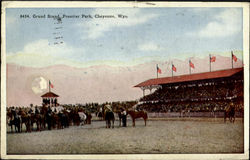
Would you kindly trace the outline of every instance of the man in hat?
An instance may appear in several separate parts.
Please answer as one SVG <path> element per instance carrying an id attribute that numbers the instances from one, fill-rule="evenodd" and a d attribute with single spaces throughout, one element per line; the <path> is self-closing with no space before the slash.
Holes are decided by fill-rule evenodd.
<path id="1" fill-rule="evenodd" d="M 123 107 L 121 110 L 121 115 L 123 127 L 126 127 L 127 113 L 125 109 Z"/>

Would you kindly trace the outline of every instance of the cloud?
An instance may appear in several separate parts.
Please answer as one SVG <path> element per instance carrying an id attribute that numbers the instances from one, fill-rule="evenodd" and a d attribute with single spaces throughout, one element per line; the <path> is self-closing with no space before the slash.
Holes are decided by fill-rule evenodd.
<path id="1" fill-rule="evenodd" d="M 207 57 L 209 53 L 205 54 L 200 54 L 186 53 L 177 53 L 169 55 L 153 56 L 144 56 L 129 60 L 129 61 L 105 60 L 86 61 L 81 59 L 72 58 L 81 50 L 83 50 L 83 48 L 74 49 L 70 46 L 66 44 L 60 47 L 54 45 L 50 46 L 47 40 L 42 39 L 37 41 L 30 43 L 24 46 L 23 50 L 18 52 L 12 53 L 7 53 L 6 58 L 7 63 L 12 64 L 10 63 L 17 64 L 22 66 L 35 67 L 44 67 L 56 65 L 66 65 L 79 68 L 84 68 L 92 66 L 101 65 L 106 65 L 115 67 L 120 66 L 132 66 L 147 63 L 154 61 L 165 62 L 175 59 L 184 60 L 188 58 L 198 56 L 199 58 L 203 57 Z M 142 44 L 139 48 L 148 51 L 156 50 L 158 49 L 154 43 Z M 231 56 L 230 52 L 221 52 L 215 53 L 212 54 L 216 55 Z M 234 51 L 234 53 L 238 58 L 242 58 L 242 51 Z"/>
<path id="2" fill-rule="evenodd" d="M 122 62 L 124 61 L 110 60 L 104 60 L 98 59 L 100 60 L 87 61 L 85 56 L 90 56 L 87 54 L 85 54 L 84 48 L 73 48 L 72 46 L 68 45 L 65 43 L 61 45 L 50 45 L 48 40 L 46 39 L 42 39 L 26 44 L 22 50 L 17 52 L 11 53 L 7 53 L 6 58 L 6 62 L 10 64 L 10 63 L 17 64 L 22 66 L 35 67 L 44 67 L 56 65 L 61 65 L 59 64 L 75 67 L 81 68 L 93 66 L 98 65 L 121 66 L 128 66 L 135 65 L 147 62 L 153 59 L 155 59 L 155 57 L 149 57 L 146 59 L 134 59 L 130 61 Z"/>
<path id="3" fill-rule="evenodd" d="M 41 55 L 56 56 L 60 56 L 64 57 L 66 56 L 70 56 L 72 52 L 74 52 L 75 49 L 72 47 L 68 45 L 64 42 L 63 44 L 53 45 L 55 44 L 50 44 L 48 40 L 46 39 L 41 39 L 27 44 L 25 45 L 23 51 L 21 51 L 22 53 L 35 54 Z"/>
<path id="4" fill-rule="evenodd" d="M 129 61 L 107 60 L 100 60 L 102 59 L 97 60 L 87 61 L 84 55 L 89 56 L 88 54 L 83 53 L 79 54 L 79 52 L 83 52 L 84 48 L 74 48 L 71 46 L 64 43 L 63 45 L 50 45 L 48 40 L 44 39 L 41 39 L 36 41 L 26 44 L 23 49 L 17 52 L 11 53 L 7 53 L 6 58 L 6 62 L 10 64 L 17 64 L 22 66 L 33 67 L 44 67 L 56 65 L 66 65 L 79 68 L 83 68 L 92 66 L 101 65 L 107 65 L 116 67 L 117 66 L 131 66 L 141 64 L 155 60 L 162 60 L 164 57 L 152 56 L 146 56 L 128 60 Z M 148 43 L 141 46 L 139 48 L 146 51 L 159 50 L 159 46 L 153 43 Z"/>
<path id="5" fill-rule="evenodd" d="M 104 35 L 105 32 L 110 31 L 115 28 L 122 27 L 127 27 L 145 23 L 146 22 L 158 16 L 159 15 L 153 14 L 149 14 L 143 13 L 138 9 L 135 8 L 131 9 L 116 9 L 118 10 L 112 9 L 98 9 L 94 10 L 91 14 L 93 18 L 92 20 L 83 22 L 77 25 L 80 27 L 87 33 L 87 38 L 91 39 L 95 39 L 100 37 Z M 95 15 L 110 15 L 116 17 L 114 18 L 95 18 Z M 127 18 L 119 18 L 118 16 L 119 14 L 127 16 Z M 81 38 L 86 39 L 86 36 Z"/>
<path id="6" fill-rule="evenodd" d="M 7 63 L 13 63 L 26 66 L 38 67 L 42 67 L 57 64 L 62 64 L 66 63 L 69 59 L 79 59 L 80 55 L 76 53 L 79 53 L 79 51 L 84 52 L 84 49 L 73 48 L 73 47 L 68 45 L 64 43 L 60 45 L 56 45 L 50 44 L 48 40 L 44 39 L 41 39 L 36 41 L 29 43 L 25 45 L 22 51 L 20 51 L 13 53 L 7 53 L 7 58 L 6 56 Z"/>
<path id="7" fill-rule="evenodd" d="M 202 38 L 210 38 L 225 37 L 233 35 L 241 31 L 242 27 L 242 23 L 241 18 L 242 20 L 241 10 L 233 8 L 229 8 L 231 9 L 226 9 L 218 14 L 214 16 L 213 21 L 209 22 L 205 27 L 196 33 L 192 32 L 187 34 L 189 35 L 193 35 L 198 36 Z"/>
<path id="8" fill-rule="evenodd" d="M 142 51 L 161 51 L 162 50 L 161 46 L 156 44 L 152 42 L 147 42 L 149 43 L 145 43 L 138 46 L 138 49 Z"/>

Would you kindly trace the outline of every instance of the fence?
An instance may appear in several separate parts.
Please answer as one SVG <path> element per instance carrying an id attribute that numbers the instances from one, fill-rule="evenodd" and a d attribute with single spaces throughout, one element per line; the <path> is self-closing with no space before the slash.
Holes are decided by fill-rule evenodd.
<path id="1" fill-rule="evenodd" d="M 197 117 L 216 118 L 223 118 L 224 116 L 224 112 L 188 112 L 184 113 L 178 112 L 164 112 L 166 113 L 160 112 L 148 112 L 148 117 L 151 118 L 164 118 L 184 117 Z M 243 117 L 243 114 L 239 112 L 236 112 L 234 117 L 241 118 Z M 95 114 L 92 114 L 92 117 L 94 117 L 94 119 L 98 119 Z M 115 119 L 117 120 L 119 119 L 117 114 L 115 114 Z M 127 116 L 128 119 L 130 119 L 130 116 Z"/>
<path id="2" fill-rule="evenodd" d="M 168 112 L 164 113 L 160 112 L 151 112 L 149 113 L 148 114 L 149 118 L 156 118 L 173 117 L 215 117 L 220 118 L 224 117 L 224 112 L 188 112 L 184 113 L 178 112 Z M 243 117 L 243 114 L 239 113 L 241 112 L 236 112 L 235 115 L 237 117 Z"/>

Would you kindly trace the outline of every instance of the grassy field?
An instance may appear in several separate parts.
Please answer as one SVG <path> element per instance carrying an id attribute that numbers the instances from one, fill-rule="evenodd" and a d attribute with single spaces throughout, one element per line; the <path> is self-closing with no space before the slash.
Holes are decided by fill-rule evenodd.
<path id="1" fill-rule="evenodd" d="M 244 148 L 243 129 L 243 124 L 240 118 L 233 124 L 228 122 L 224 124 L 223 119 L 205 118 L 187 118 L 183 119 L 179 118 L 173 118 L 169 119 L 153 119 L 149 120 L 145 128 L 143 120 L 136 120 L 136 127 L 132 127 L 132 123 L 129 119 L 128 123 L 128 127 L 118 127 L 118 121 L 115 122 L 115 129 L 105 129 L 105 121 L 93 121 L 91 125 L 79 126 L 70 126 L 70 128 L 59 130 L 25 133 L 7 133 L 7 154 L 51 154 L 55 153 L 60 154 L 75 154 L 80 153 L 84 154 L 93 153 L 242 153 Z"/>

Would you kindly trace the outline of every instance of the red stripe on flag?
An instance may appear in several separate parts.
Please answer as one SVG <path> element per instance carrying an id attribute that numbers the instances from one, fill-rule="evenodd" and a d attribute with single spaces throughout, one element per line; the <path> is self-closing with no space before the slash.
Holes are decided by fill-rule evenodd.
<path id="1" fill-rule="evenodd" d="M 216 61 L 216 57 L 214 56 L 213 55 L 210 59 L 210 62 L 215 62 Z"/>
<path id="2" fill-rule="evenodd" d="M 233 54 L 232 53 L 232 57 L 235 62 L 237 62 L 237 57 Z"/>
<path id="3" fill-rule="evenodd" d="M 189 63 L 191 68 L 195 68 L 193 63 L 190 61 Z"/>
<path id="4" fill-rule="evenodd" d="M 177 70 L 177 69 L 173 64 L 172 66 L 172 70 L 176 72 Z"/>
<path id="5" fill-rule="evenodd" d="M 157 72 L 161 74 L 162 73 L 160 68 L 157 66 Z"/>
<path id="6" fill-rule="evenodd" d="M 51 88 L 54 88 L 54 86 L 49 80 L 49 84 Z"/>

